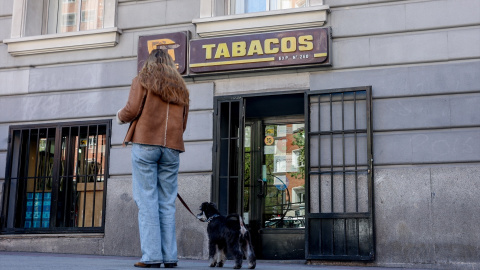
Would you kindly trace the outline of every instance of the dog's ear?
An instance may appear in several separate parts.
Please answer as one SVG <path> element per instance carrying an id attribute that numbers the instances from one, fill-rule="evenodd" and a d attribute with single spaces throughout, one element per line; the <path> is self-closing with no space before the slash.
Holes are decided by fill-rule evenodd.
<path id="1" fill-rule="evenodd" d="M 215 208 L 216 209 L 218 209 L 216 204 L 212 202 L 211 201 L 210 206 L 211 206 Z"/>

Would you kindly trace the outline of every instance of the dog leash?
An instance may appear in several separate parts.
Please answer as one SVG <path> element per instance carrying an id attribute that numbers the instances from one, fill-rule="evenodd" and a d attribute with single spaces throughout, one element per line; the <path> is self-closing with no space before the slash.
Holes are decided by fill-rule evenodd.
<path id="1" fill-rule="evenodd" d="M 180 195 L 178 192 L 177 195 L 178 198 L 187 210 L 197 219 L 198 219 L 197 217 L 191 210 Z"/>

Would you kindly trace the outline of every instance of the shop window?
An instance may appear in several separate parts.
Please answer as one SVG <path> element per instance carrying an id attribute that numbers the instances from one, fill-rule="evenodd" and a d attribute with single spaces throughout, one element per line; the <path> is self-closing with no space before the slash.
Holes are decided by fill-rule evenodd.
<path id="1" fill-rule="evenodd" d="M 12 15 L 12 25 L 11 38 L 3 41 L 8 45 L 8 51 L 13 55 L 20 55 L 62 51 L 96 47 L 106 47 L 116 45 L 120 32 L 115 26 L 116 0 L 14 0 L 14 5 Z"/>
<path id="2" fill-rule="evenodd" d="M 87 123 L 66 123 L 50 125 L 11 127 L 10 132 L 9 146 L 1 227 L 3 233 L 70 232 L 102 232 L 104 227 L 106 178 L 108 178 L 108 151 L 110 147 L 109 137 L 110 121 L 96 121 Z"/>

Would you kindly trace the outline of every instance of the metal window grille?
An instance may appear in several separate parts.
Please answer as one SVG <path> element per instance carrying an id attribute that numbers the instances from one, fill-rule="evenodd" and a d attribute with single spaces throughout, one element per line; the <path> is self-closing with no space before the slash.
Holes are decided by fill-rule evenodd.
<path id="1" fill-rule="evenodd" d="M 9 145 L 1 227 L 3 233 L 76 231 L 83 232 L 103 231 L 104 223 L 106 185 L 105 181 L 108 177 L 108 154 L 110 146 L 110 121 L 101 121 L 74 123 L 66 123 L 36 126 L 15 126 L 10 128 Z"/>

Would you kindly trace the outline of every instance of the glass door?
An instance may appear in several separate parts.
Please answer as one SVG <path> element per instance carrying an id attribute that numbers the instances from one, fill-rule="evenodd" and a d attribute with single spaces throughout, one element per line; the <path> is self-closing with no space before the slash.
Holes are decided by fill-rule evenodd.
<path id="1" fill-rule="evenodd" d="M 263 119 L 247 122 L 244 137 L 244 194 L 244 217 L 252 228 L 257 255 L 263 259 L 304 259 L 305 255 L 304 247 L 305 209 L 305 185 L 304 122 L 303 118 L 291 118 L 287 119 Z"/>
<path id="2" fill-rule="evenodd" d="M 305 157 L 304 152 L 304 123 L 286 123 L 284 124 L 265 124 L 263 127 L 264 140 L 262 170 L 262 174 L 261 179 L 263 187 L 263 219 L 265 228 L 304 228 L 305 224 L 304 220 L 305 214 L 305 184 L 304 161 Z"/>

